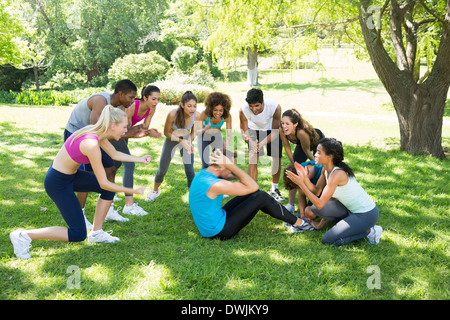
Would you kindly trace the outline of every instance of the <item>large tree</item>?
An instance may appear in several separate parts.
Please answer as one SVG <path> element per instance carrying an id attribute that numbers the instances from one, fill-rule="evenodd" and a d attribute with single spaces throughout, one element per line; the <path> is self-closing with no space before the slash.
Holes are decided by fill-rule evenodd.
<path id="1" fill-rule="evenodd" d="M 290 13 L 296 6 L 294 1 L 272 0 L 177 0 L 172 4 L 168 20 L 164 22 L 165 33 L 184 38 L 190 37 L 201 45 L 205 51 L 211 53 L 214 57 L 227 61 L 243 57 L 247 57 L 247 83 L 251 86 L 258 85 L 258 57 L 262 52 L 271 50 L 274 39 L 279 31 L 277 27 L 281 24 L 290 24 L 295 23 L 291 18 L 299 15 Z"/>
<path id="2" fill-rule="evenodd" d="M 423 0 L 387 0 L 383 2 L 366 0 L 360 0 L 359 5 L 359 19 L 362 32 L 369 55 L 374 68 L 387 91 L 391 97 L 399 120 L 401 144 L 401 149 L 413 154 L 430 154 L 439 158 L 445 158 L 442 146 L 442 130 L 444 110 L 450 84 L 450 0 L 429 1 Z M 428 69 L 422 76 L 420 72 L 420 58 L 427 58 Z M 438 34 L 440 39 L 436 41 L 429 41 L 433 37 L 433 33 Z M 393 47 L 395 54 L 389 54 L 389 47 Z M 437 47 L 432 46 L 436 43 Z"/>
<path id="3" fill-rule="evenodd" d="M 105 75 L 115 60 L 128 54 L 145 52 L 151 47 L 152 35 L 158 32 L 159 21 L 167 7 L 167 0 L 136 0 L 132 1 L 114 0 L 91 1 L 87 0 L 18 0 L 18 2 L 25 2 L 30 5 L 36 14 L 37 20 L 34 25 L 41 30 L 41 36 L 45 38 L 53 59 L 51 69 L 56 70 L 63 70 L 67 72 L 77 72 L 85 75 L 88 82 L 98 75 Z"/>
<path id="4" fill-rule="evenodd" d="M 430 154 L 438 158 L 445 157 L 442 146 L 442 133 L 443 117 L 450 81 L 450 0 L 328 0 L 323 2 L 310 0 L 285 1 L 281 0 L 220 0 L 210 1 L 204 0 L 198 7 L 192 6 L 192 12 L 202 12 L 202 17 L 209 30 L 209 34 L 204 43 L 206 48 L 223 56 L 248 55 L 248 76 L 250 80 L 257 78 L 253 76 L 256 52 L 271 45 L 270 38 L 288 36 L 285 43 L 276 50 L 280 51 L 281 47 L 292 56 L 299 55 L 305 51 L 305 46 L 318 47 L 319 31 L 322 36 L 325 30 L 331 34 L 340 28 L 340 34 L 345 34 L 356 45 L 363 44 L 376 72 L 391 98 L 399 120 L 401 149 L 413 154 Z M 426 63 L 426 70 L 421 70 L 422 61 Z"/>

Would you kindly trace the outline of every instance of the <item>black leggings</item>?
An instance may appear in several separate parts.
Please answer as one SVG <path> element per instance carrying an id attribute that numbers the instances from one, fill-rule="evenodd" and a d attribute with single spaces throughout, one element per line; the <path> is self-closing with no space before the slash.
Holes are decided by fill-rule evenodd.
<path id="1" fill-rule="evenodd" d="M 217 238 L 221 240 L 226 240 L 231 238 L 235 235 L 252 220 L 259 210 L 277 219 L 293 224 L 297 221 L 297 217 L 293 215 L 282 205 L 266 192 L 259 190 L 255 192 L 244 196 L 237 196 L 225 204 L 223 208 L 226 212 L 226 220 L 223 229 L 216 235 L 211 238 Z"/>

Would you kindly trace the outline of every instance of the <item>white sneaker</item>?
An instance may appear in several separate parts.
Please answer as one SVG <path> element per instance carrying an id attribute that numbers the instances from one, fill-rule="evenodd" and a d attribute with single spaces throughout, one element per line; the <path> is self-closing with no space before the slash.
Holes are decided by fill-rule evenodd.
<path id="1" fill-rule="evenodd" d="M 160 190 L 156 190 L 158 191 L 151 191 L 147 197 L 146 197 L 145 201 L 155 201 L 156 198 L 160 196 L 161 193 Z"/>
<path id="2" fill-rule="evenodd" d="M 282 196 L 280 192 L 277 188 L 273 189 L 271 188 L 269 192 L 269 193 L 275 200 L 280 201 L 278 202 L 284 201 L 284 197 Z"/>
<path id="3" fill-rule="evenodd" d="M 382 228 L 381 226 L 375 225 L 376 226 L 372 227 L 370 232 L 369 235 L 367 235 L 368 242 L 371 244 L 377 244 L 379 243 L 382 232 Z"/>
<path id="4" fill-rule="evenodd" d="M 106 231 L 101 230 L 100 231 L 95 233 L 93 232 L 91 232 L 88 236 L 88 242 L 93 243 L 113 243 L 121 240 L 117 237 L 111 236 L 112 232 L 113 231 L 104 232 Z"/>
<path id="5" fill-rule="evenodd" d="M 148 214 L 148 212 L 147 212 L 136 203 L 134 203 L 130 206 L 125 205 L 123 208 L 123 214 L 135 215 L 139 216 L 143 216 Z"/>
<path id="6" fill-rule="evenodd" d="M 105 221 L 112 221 L 125 222 L 129 221 L 129 219 L 121 216 L 113 207 L 113 205 L 112 204 L 105 218 Z"/>
<path id="7" fill-rule="evenodd" d="M 30 259 L 31 257 L 28 251 L 31 246 L 31 238 L 30 240 L 26 238 L 21 234 L 22 230 L 17 230 L 10 233 L 10 239 L 13 245 L 14 249 L 14 253 L 18 258 L 25 259 Z"/>
<path id="8" fill-rule="evenodd" d="M 88 220 L 86 216 L 85 217 L 84 208 L 82 208 L 82 210 L 85 222 L 86 228 L 88 230 L 92 230 L 93 226 Z"/>

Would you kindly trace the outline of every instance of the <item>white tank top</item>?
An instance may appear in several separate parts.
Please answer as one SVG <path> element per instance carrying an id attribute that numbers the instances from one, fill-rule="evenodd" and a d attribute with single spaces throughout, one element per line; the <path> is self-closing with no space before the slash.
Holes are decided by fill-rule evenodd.
<path id="1" fill-rule="evenodd" d="M 346 185 L 342 186 L 337 186 L 334 193 L 332 197 L 338 200 L 352 213 L 362 213 L 367 212 L 371 210 L 375 207 L 375 204 L 368 194 L 365 191 L 356 180 L 355 177 L 348 177 L 348 181 Z M 334 167 L 330 174 L 330 175 L 337 169 L 343 170 L 339 167 Z M 325 172 L 325 177 L 328 184 L 328 174 L 329 173 Z"/>
<path id="2" fill-rule="evenodd" d="M 278 105 L 276 101 L 268 99 L 264 99 L 264 110 L 260 114 L 256 115 L 250 110 L 248 103 L 244 103 L 241 109 L 246 117 L 248 121 L 248 128 L 254 130 L 272 130 L 272 119 Z"/>

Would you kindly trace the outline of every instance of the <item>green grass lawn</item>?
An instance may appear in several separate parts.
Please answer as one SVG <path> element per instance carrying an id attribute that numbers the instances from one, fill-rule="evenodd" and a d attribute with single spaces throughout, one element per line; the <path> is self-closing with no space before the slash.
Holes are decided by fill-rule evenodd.
<path id="1" fill-rule="evenodd" d="M 380 210 L 379 224 L 384 230 L 380 244 L 374 247 L 363 240 L 341 247 L 322 245 L 320 240 L 325 230 L 293 234 L 286 231 L 283 223 L 261 213 L 233 239 L 224 242 L 202 238 L 195 227 L 188 206 L 188 192 L 181 159 L 177 154 L 162 185 L 162 195 L 153 203 L 143 202 L 144 196 L 137 196 L 136 201 L 150 213 L 143 217 L 131 216 L 127 223 L 106 222 L 103 229 L 112 231 L 122 240 L 116 244 L 62 243 L 47 241 L 33 241 L 30 251 L 32 259 L 26 261 L 15 258 L 8 234 L 18 228 L 37 228 L 65 224 L 56 207 L 44 191 L 43 182 L 47 170 L 63 141 L 63 128 L 71 111 L 70 107 L 52 107 L 0 106 L 0 227 L 0 299 L 175 299 L 179 300 L 216 299 L 265 299 L 269 300 L 326 299 L 449 299 L 449 227 L 450 161 L 421 156 L 415 157 L 398 150 L 398 125 L 382 117 L 395 116 L 394 111 L 384 107 L 386 96 L 374 77 L 368 73 L 363 76 L 373 82 L 368 93 L 356 80 L 347 84 L 338 78 L 324 82 L 324 87 L 311 88 L 301 83 L 319 83 L 322 79 L 310 77 L 293 88 L 273 85 L 281 76 L 288 82 L 289 74 L 269 73 L 261 75 L 263 91 L 279 100 L 284 109 L 293 106 L 303 93 L 305 102 L 297 107 L 309 115 L 308 120 L 322 128 L 327 136 L 337 136 L 345 145 L 346 160 L 355 172 L 357 179 L 373 198 Z M 158 166 L 162 140 L 138 139 L 129 142 L 134 154 L 151 153 L 154 160 L 147 166 L 136 164 L 135 185 L 153 186 L 153 178 Z M 232 93 L 235 113 L 246 91 L 240 83 L 219 83 L 218 90 Z M 372 96 L 366 110 L 354 99 L 336 101 L 334 108 L 330 105 L 334 91 L 344 87 L 350 96 L 364 98 Z M 372 120 L 356 121 L 350 117 L 317 116 L 319 111 L 373 116 Z M 260 168 L 259 184 L 264 191 L 270 187 L 269 164 Z M 152 126 L 161 130 L 167 111 L 174 106 L 160 106 Z M 381 289 L 373 288 L 368 285 L 374 266 L 379 269 Z M 97 196 L 91 193 L 86 208 L 87 216 L 92 221 Z M 444 145 L 448 148 L 450 137 L 449 128 L 444 128 Z M 79 274 L 79 288 L 70 285 L 74 274 Z M 196 153 L 195 171 L 200 170 L 199 158 Z M 240 140 L 238 152 L 245 152 Z M 116 207 L 125 205 L 123 200 L 116 203 Z M 121 182 L 121 169 L 116 182 Z M 281 188 L 283 194 L 287 199 L 287 191 Z M 289 163 L 284 157 L 283 167 Z M 238 129 L 236 118 L 233 128 Z M 314 91 L 317 98 L 314 106 Z"/>

